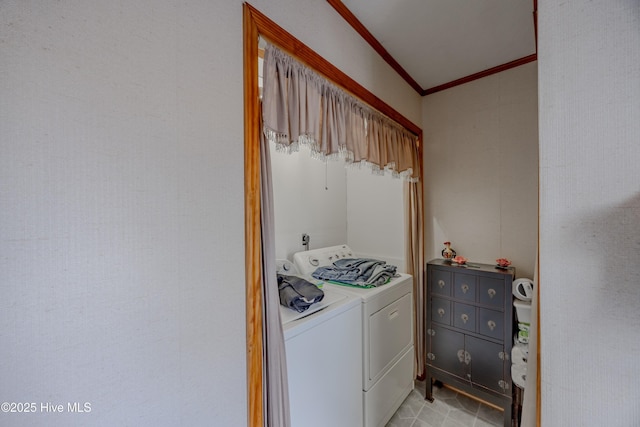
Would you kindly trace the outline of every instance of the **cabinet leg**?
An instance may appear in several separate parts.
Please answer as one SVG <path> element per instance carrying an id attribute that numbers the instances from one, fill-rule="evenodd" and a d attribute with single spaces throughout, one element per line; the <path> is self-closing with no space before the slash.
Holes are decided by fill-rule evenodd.
<path id="1" fill-rule="evenodd" d="M 432 402 L 434 401 L 433 394 L 433 380 L 428 369 L 427 368 L 426 377 L 426 382 L 425 380 L 426 387 L 425 396 L 425 400 Z"/>
<path id="2" fill-rule="evenodd" d="M 512 406 L 511 401 L 509 404 L 505 405 L 504 410 L 504 427 L 511 427 L 513 426 L 512 421 Z"/>
<path id="3" fill-rule="evenodd" d="M 522 396 L 522 390 L 514 384 L 515 394 L 513 405 L 513 427 L 519 427 L 520 423 L 521 414 Z"/>

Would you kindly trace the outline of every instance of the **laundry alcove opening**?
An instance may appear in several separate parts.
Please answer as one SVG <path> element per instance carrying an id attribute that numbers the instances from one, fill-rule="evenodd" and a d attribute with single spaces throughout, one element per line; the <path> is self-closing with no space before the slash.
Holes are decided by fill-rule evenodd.
<path id="1" fill-rule="evenodd" d="M 288 406 L 286 380 L 282 341 L 277 310 L 277 288 L 272 282 L 275 278 L 275 211 L 273 199 L 272 171 L 269 146 L 262 142 L 275 136 L 275 142 L 287 144 L 298 140 L 301 135 L 308 141 L 321 141 L 321 151 L 315 150 L 316 155 L 331 157 L 335 154 L 350 154 L 349 160 L 358 163 L 361 159 L 378 169 L 391 169 L 406 179 L 394 181 L 405 190 L 396 214 L 407 215 L 406 229 L 399 220 L 400 235 L 404 235 L 406 270 L 413 275 L 415 318 L 422 319 L 422 284 L 424 257 L 422 184 L 420 178 L 422 171 L 421 129 L 251 6 L 244 3 L 245 156 L 245 212 L 247 323 L 248 398 L 250 425 L 263 425 L 263 420 L 272 425 L 287 425 Z M 346 128 L 354 133 L 338 140 L 338 145 L 331 146 L 331 141 L 318 137 L 306 138 L 311 132 L 290 137 L 287 127 L 280 129 L 280 111 L 274 117 L 261 107 L 258 70 L 258 41 L 262 36 L 290 55 L 295 54 L 309 69 L 302 72 L 306 76 L 320 69 L 321 78 L 347 90 L 349 95 L 358 98 L 330 108 L 343 109 L 337 117 L 344 117 L 345 109 L 352 123 L 360 122 L 360 126 Z M 320 189 L 329 188 L 329 163 L 323 165 L 325 180 L 320 179 Z M 420 322 L 416 322 L 416 349 L 422 349 Z M 328 88 L 332 95 L 342 100 L 344 96 L 340 89 Z M 421 375 L 424 360 L 415 360 L 416 375 Z M 346 226 L 337 227 L 343 243 L 345 234 L 351 233 Z M 345 217 L 348 208 L 345 188 L 343 197 Z M 269 89 L 266 84 L 262 98 L 264 104 Z M 266 118 L 276 118 L 275 123 L 260 117 L 261 110 Z M 324 119 L 321 124 L 329 126 L 332 122 Z M 327 85 L 322 82 L 322 97 Z M 287 85 L 292 81 L 287 74 Z M 277 102 L 277 106 L 290 104 Z M 294 235 L 294 241 L 302 238 Z M 265 77 L 266 82 L 275 81 Z M 318 88 L 308 87 L 312 92 Z M 291 92 L 288 87 L 283 93 Z"/>

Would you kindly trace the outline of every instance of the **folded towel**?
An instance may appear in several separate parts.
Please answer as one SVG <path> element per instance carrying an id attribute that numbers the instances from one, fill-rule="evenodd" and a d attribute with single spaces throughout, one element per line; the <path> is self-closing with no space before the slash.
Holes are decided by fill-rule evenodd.
<path id="1" fill-rule="evenodd" d="M 322 300 L 325 293 L 313 284 L 301 278 L 295 276 L 277 275 L 280 301 L 281 304 L 298 312 L 304 312 L 313 304 Z"/>
<path id="2" fill-rule="evenodd" d="M 334 262 L 332 265 L 320 267 L 313 272 L 312 276 L 317 279 L 349 284 L 350 285 L 365 287 L 373 287 L 385 284 L 396 275 L 396 267 L 388 264 L 383 261 L 372 259 L 341 259 Z"/>

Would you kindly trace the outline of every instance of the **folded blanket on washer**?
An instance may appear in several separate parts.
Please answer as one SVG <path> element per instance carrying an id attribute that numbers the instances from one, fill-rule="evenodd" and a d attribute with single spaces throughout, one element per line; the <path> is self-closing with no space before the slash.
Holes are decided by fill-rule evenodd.
<path id="1" fill-rule="evenodd" d="M 346 258 L 335 261 L 332 265 L 320 267 L 313 272 L 312 276 L 317 279 L 349 284 L 350 285 L 365 287 L 375 287 L 387 283 L 390 279 L 396 275 L 397 267 L 380 260 L 363 258 L 351 259 Z"/>
<path id="2" fill-rule="evenodd" d="M 308 309 L 311 305 L 320 301 L 324 298 L 324 292 L 315 285 L 299 277 L 283 275 L 277 274 L 280 302 L 281 304 L 298 312 L 303 312 Z"/>

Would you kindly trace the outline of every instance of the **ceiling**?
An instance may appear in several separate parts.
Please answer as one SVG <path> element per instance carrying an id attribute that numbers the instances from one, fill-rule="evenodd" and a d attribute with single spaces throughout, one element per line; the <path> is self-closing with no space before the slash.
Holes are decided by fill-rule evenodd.
<path id="1" fill-rule="evenodd" d="M 536 48 L 534 19 L 537 0 L 327 0 L 422 96 L 453 85 L 460 79 L 468 81 L 495 71 L 526 63 L 536 59 Z"/>

